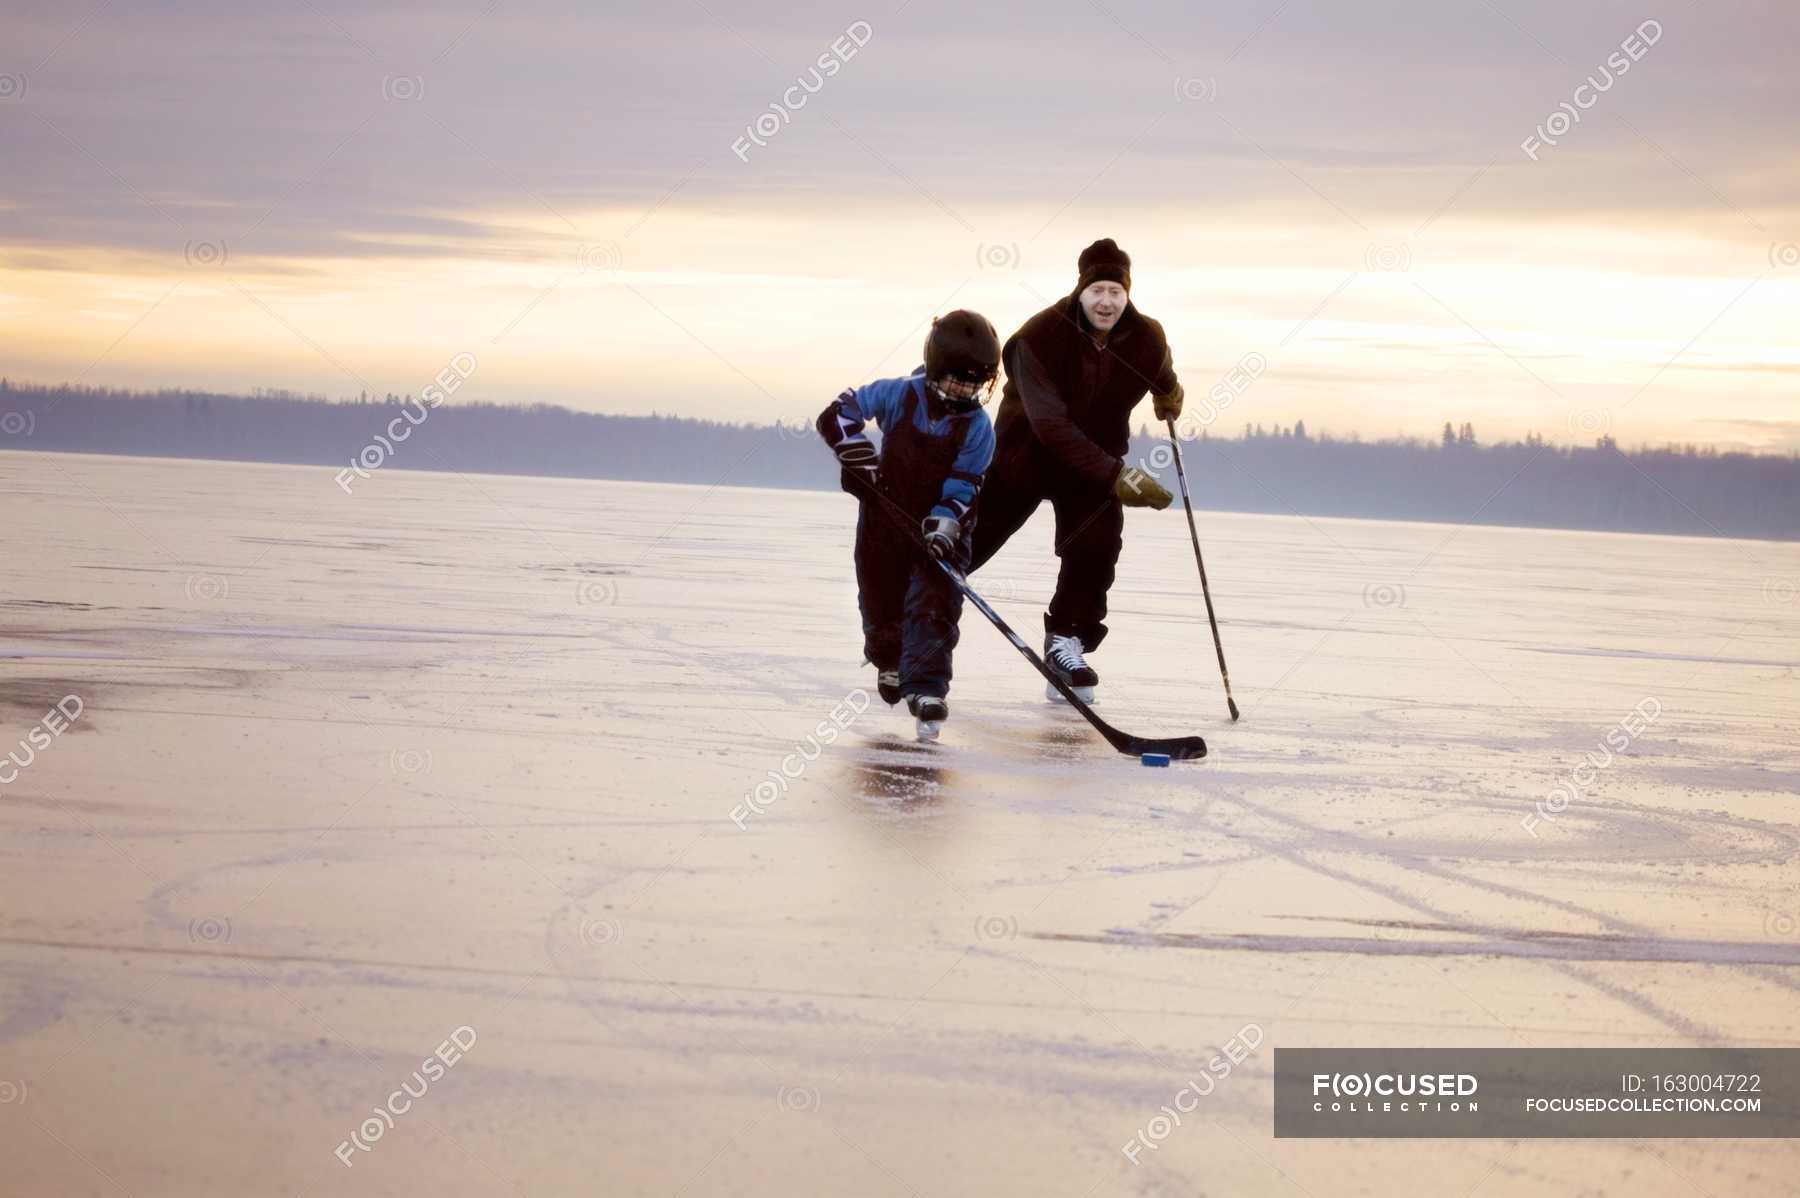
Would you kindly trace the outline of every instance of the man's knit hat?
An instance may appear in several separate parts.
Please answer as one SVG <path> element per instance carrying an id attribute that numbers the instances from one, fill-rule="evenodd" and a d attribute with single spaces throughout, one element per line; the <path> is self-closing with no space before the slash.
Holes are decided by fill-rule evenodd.
<path id="1" fill-rule="evenodd" d="M 1130 291 L 1130 257 L 1110 238 L 1103 238 L 1094 242 L 1082 251 L 1078 259 L 1079 277 L 1076 292 L 1080 292 L 1096 281 L 1114 281 Z"/>

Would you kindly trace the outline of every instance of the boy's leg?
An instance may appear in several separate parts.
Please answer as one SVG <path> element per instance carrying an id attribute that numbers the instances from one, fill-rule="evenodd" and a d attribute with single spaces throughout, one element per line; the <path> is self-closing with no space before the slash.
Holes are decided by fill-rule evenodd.
<path id="1" fill-rule="evenodd" d="M 952 656 L 959 639 L 959 621 L 963 606 L 963 594 L 937 564 L 916 558 L 906 592 L 900 668 L 902 693 L 946 697 L 952 676 Z M 966 534 L 959 549 L 957 565 L 965 567 L 969 559 L 969 540 Z"/>
<path id="2" fill-rule="evenodd" d="M 866 658 L 880 671 L 897 669 L 901 663 L 903 604 L 913 557 L 911 550 L 866 502 L 861 506 L 856 532 L 854 558 Z"/>

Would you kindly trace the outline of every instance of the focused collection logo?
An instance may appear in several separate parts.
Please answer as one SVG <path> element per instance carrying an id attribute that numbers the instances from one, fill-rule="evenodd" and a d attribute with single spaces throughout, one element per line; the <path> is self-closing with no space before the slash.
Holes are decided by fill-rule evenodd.
<path id="1" fill-rule="evenodd" d="M 1479 1104 L 1474 1098 L 1479 1088 L 1479 1079 L 1468 1073 L 1365 1073 L 1313 1073 L 1312 1078 L 1312 1111 L 1322 1113 L 1396 1114 L 1479 1111 Z"/>

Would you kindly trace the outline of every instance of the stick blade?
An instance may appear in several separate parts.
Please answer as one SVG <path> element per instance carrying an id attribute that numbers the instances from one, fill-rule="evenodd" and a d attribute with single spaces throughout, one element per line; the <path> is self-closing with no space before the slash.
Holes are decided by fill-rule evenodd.
<path id="1" fill-rule="evenodd" d="M 1167 755 L 1173 761 L 1201 759 L 1207 755 L 1207 747 L 1203 738 L 1198 736 L 1189 737 L 1132 739 L 1126 744 L 1117 746 L 1123 752 L 1140 757 L 1147 753 Z"/>
<path id="2" fill-rule="evenodd" d="M 1230 717 L 1233 722 L 1237 722 L 1240 718 L 1239 710 L 1234 699 L 1228 697 L 1228 706 Z"/>

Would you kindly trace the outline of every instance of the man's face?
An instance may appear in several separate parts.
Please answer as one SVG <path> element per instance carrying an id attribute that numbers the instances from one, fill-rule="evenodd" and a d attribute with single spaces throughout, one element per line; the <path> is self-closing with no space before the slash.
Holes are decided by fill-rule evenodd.
<path id="1" fill-rule="evenodd" d="M 1095 281 L 1080 293 L 1079 299 L 1087 319 L 1094 328 L 1101 332 L 1108 332 L 1114 327 L 1123 313 L 1127 302 L 1127 291 L 1121 284 L 1111 281 Z"/>

